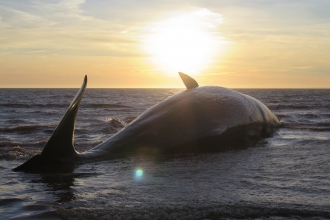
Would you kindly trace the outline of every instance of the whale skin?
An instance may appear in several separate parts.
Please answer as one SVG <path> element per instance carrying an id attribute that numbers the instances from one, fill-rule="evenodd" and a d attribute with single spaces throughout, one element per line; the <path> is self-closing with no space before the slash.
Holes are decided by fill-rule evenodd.
<path id="1" fill-rule="evenodd" d="M 92 161 L 113 159 L 129 155 L 168 155 L 182 153 L 194 153 L 233 150 L 249 147 L 262 138 L 271 136 L 276 128 L 281 124 L 277 117 L 260 101 L 252 97 L 227 88 L 216 86 L 199 86 L 195 80 L 185 74 L 179 73 L 182 79 L 188 89 L 168 98 L 148 109 L 124 128 L 101 144 L 83 153 L 78 153 L 74 147 L 74 134 L 75 122 L 81 100 L 87 84 L 87 75 L 82 86 L 46 145 L 42 152 L 14 169 L 14 171 L 37 172 L 42 171 L 57 170 L 72 164 Z"/>

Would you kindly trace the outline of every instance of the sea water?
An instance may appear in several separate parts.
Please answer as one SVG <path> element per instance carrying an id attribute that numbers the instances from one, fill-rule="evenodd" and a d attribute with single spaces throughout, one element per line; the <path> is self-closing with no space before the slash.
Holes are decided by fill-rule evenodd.
<path id="1" fill-rule="evenodd" d="M 288 89 L 237 89 L 237 91 L 250 95 L 265 103 L 282 122 L 282 126 L 269 138 L 261 140 L 256 146 L 244 150 L 194 155 L 176 155 L 155 161 L 151 158 L 135 157 L 77 165 L 72 173 L 32 174 L 11 171 L 12 169 L 41 151 L 62 117 L 78 89 L 0 89 L 0 219 L 249 219 L 330 219 L 330 90 L 308 89 L 304 90 Z M 177 89 L 87 89 L 80 106 L 75 133 L 75 146 L 77 151 L 83 152 L 101 143 L 123 128 L 145 110 L 168 97 L 183 90 Z"/>

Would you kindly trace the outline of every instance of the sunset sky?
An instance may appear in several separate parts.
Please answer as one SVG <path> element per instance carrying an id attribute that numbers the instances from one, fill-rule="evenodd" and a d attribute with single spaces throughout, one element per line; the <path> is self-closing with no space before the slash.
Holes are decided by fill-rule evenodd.
<path id="1" fill-rule="evenodd" d="M 40 88 L 60 88 L 65 87 L 76 88 L 81 86 L 84 75 L 88 75 L 88 88 L 104 88 L 185 87 L 176 72 L 182 71 L 192 76 L 202 85 L 216 85 L 234 88 L 330 88 L 330 0 L 239 0 L 191 0 L 143 0 L 139 1 L 127 0 L 116 1 L 108 0 L 0 0 L 0 88 Z"/>

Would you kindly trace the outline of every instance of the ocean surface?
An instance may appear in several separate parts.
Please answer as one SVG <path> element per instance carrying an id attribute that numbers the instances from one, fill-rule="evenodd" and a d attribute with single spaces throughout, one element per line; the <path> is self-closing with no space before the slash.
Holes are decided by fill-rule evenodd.
<path id="1" fill-rule="evenodd" d="M 32 174 L 11 171 L 12 169 L 41 151 L 79 89 L 0 89 L 0 219 L 189 219 L 330 219 L 330 90 L 262 89 L 238 89 L 237 91 L 253 96 L 267 105 L 282 122 L 282 126 L 269 138 L 261 140 L 256 146 L 244 150 L 194 155 L 177 155 L 161 160 L 133 157 L 78 165 L 72 173 Z M 182 90 L 178 89 L 87 89 L 81 104 L 76 125 L 75 144 L 77 151 L 83 152 L 106 140 L 151 106 Z"/>

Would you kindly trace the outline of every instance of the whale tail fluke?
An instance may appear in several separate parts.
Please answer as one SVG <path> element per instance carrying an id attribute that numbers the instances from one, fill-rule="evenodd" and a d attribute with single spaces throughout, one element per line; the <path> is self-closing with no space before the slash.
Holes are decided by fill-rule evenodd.
<path id="1" fill-rule="evenodd" d="M 71 157 L 78 154 L 74 147 L 74 133 L 76 121 L 77 116 L 80 102 L 83 96 L 87 83 L 87 76 L 85 76 L 83 83 L 80 89 L 71 103 L 69 107 L 44 148 L 41 154 L 35 156 L 23 164 L 12 170 L 17 171 L 22 171 L 40 169 L 44 169 L 59 165 L 59 160 L 69 157 Z"/>
<path id="2" fill-rule="evenodd" d="M 74 148 L 74 132 L 77 114 L 78 114 L 79 105 L 86 87 L 87 83 L 87 76 L 85 76 L 84 81 L 80 89 L 71 103 L 69 107 L 49 140 L 46 145 L 41 154 L 43 156 L 49 156 L 57 158 L 61 158 L 73 156 L 77 153 Z"/>

